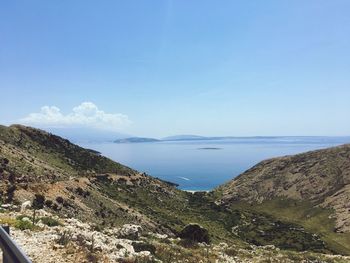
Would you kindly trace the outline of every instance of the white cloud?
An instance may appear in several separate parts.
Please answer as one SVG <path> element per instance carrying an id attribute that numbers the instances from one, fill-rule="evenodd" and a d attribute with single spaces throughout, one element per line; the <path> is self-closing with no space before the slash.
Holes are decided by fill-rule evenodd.
<path id="1" fill-rule="evenodd" d="M 98 108 L 94 103 L 90 102 L 84 102 L 79 105 L 73 108 L 71 112 L 66 115 L 62 113 L 58 107 L 54 106 L 43 106 L 39 113 L 31 113 L 27 116 L 19 120 L 20 123 L 28 125 L 34 125 L 44 127 L 84 127 L 101 129 L 106 130 L 112 130 L 117 131 L 122 129 L 131 124 L 131 122 L 127 115 L 122 114 L 118 113 L 106 113 Z"/>

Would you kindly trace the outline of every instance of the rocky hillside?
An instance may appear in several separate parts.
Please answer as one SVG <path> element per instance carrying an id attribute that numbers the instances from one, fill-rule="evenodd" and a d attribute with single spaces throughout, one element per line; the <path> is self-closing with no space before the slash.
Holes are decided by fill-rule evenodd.
<path id="1" fill-rule="evenodd" d="M 298 200 L 309 200 L 312 204 L 336 209 L 338 231 L 350 232 L 350 145 L 344 145 L 342 146 L 299 154 L 266 160 L 256 165 L 228 183 L 219 188 L 223 195 L 222 200 L 226 202 L 238 200 L 243 200 L 251 202 L 261 202 L 278 198 L 286 198 Z"/>
<path id="2" fill-rule="evenodd" d="M 71 218 L 62 218 L 43 210 L 37 210 L 37 223 L 28 228 L 31 218 L 22 214 L 31 214 L 30 210 L 22 208 L 20 212 L 11 212 L 3 214 L 0 219 L 12 225 L 17 224 L 21 226 L 20 228 L 11 227 L 11 235 L 33 261 L 37 263 L 54 263 L 61 262 L 72 263 L 79 262 L 84 263 L 99 262 L 110 263 L 114 262 L 129 263 L 181 263 L 185 262 L 190 263 L 207 262 L 214 263 L 262 263 L 266 262 L 277 263 L 283 262 L 288 263 L 298 262 L 317 263 L 344 263 L 349 261 L 350 257 L 309 252 L 300 253 L 287 250 L 281 250 L 273 245 L 262 246 L 250 245 L 230 244 L 223 242 L 212 244 L 199 243 L 195 244 L 190 244 L 182 239 L 171 237 L 167 235 L 146 231 L 139 225 L 126 224 L 119 227 L 108 227 L 98 231 L 94 225 Z"/>
<path id="3" fill-rule="evenodd" d="M 89 262 L 89 256 L 99 258 L 99 262 L 171 262 L 243 262 L 252 262 L 248 259 L 255 258 L 255 262 L 265 262 L 269 257 L 283 258 L 287 262 L 299 262 L 310 257 L 320 262 L 327 257 L 327 262 L 345 262 L 342 257 L 324 256 L 320 254 L 349 254 L 346 246 L 338 244 L 349 244 L 347 236 L 331 235 L 311 227 L 302 221 L 280 216 L 269 212 L 282 210 L 276 209 L 267 211 L 251 204 L 245 206 L 245 201 L 266 200 L 274 195 L 262 195 L 263 191 L 252 190 L 266 186 L 266 178 L 260 183 L 249 184 L 249 180 L 255 181 L 255 177 L 245 180 L 243 175 L 236 179 L 247 184 L 246 188 L 242 187 L 237 191 L 233 182 L 211 193 L 191 193 L 178 190 L 175 185 L 136 171 L 102 156 L 96 151 L 85 149 L 71 143 L 67 140 L 40 130 L 18 125 L 0 127 L 0 224 L 12 225 L 14 235 L 36 262 L 41 262 L 37 251 L 26 240 L 36 240 L 46 245 L 48 255 L 64 257 L 67 262 Z M 306 186 L 303 195 L 289 196 L 296 199 L 307 199 L 314 203 L 307 208 L 311 215 L 310 220 L 319 219 L 332 229 L 336 227 L 329 211 L 322 209 L 318 211 L 313 206 L 321 204 L 326 206 L 331 204 L 328 196 L 341 196 L 340 188 L 317 193 L 310 190 L 305 196 Z M 130 227 L 142 230 L 143 239 L 136 243 L 121 234 L 124 229 Z M 340 165 L 346 162 L 347 151 L 340 151 L 341 159 L 334 153 L 333 161 Z M 312 167 L 317 167 L 327 161 L 321 160 L 318 165 L 316 156 Z M 300 164 L 299 173 L 304 173 L 307 169 Z M 324 187 L 334 182 L 324 179 Z M 83 228 L 79 233 L 74 231 L 74 227 Z M 346 183 L 345 179 L 337 181 L 339 185 Z M 147 255 L 146 259 L 139 259 L 142 255 Z M 276 185 L 276 193 L 281 186 Z M 308 163 L 308 156 L 303 160 Z M 254 191 L 252 198 L 249 191 Z M 211 243 L 205 245 L 200 242 Z M 301 159 L 297 163 L 303 163 Z M 255 171 L 256 167 L 249 171 Z"/>
<path id="4" fill-rule="evenodd" d="M 7 127 L 0 125 L 0 202 L 15 202 L 20 203 L 34 199 L 35 195 L 43 196 L 45 207 L 59 214 L 91 221 L 97 224 L 108 225 L 120 224 L 128 221 L 137 222 L 149 228 L 160 228 L 169 233 L 169 228 L 165 228 L 154 220 L 143 213 L 133 203 L 133 198 L 141 200 L 140 203 L 147 202 L 155 204 L 161 202 L 161 200 L 176 197 L 181 198 L 172 184 L 159 180 L 124 166 L 109 159 L 92 150 L 82 148 L 69 142 L 69 141 L 41 130 L 31 128 L 18 125 Z M 144 207 L 141 203 L 139 207 Z"/>
<path id="5" fill-rule="evenodd" d="M 313 151 L 295 155 L 266 160 L 261 162 L 231 181 L 216 189 L 217 202 L 227 207 L 242 207 L 255 212 L 259 211 L 279 219 L 299 224 L 309 231 L 322 235 L 323 239 L 339 250 L 346 252 L 350 250 L 350 144 L 326 149 Z"/>
<path id="6" fill-rule="evenodd" d="M 134 175 L 136 171 L 115 162 L 107 158 L 92 150 L 87 150 L 75 145 L 60 137 L 34 128 L 17 125 L 6 127 L 0 125 L 0 142 L 2 156 L 7 157 L 11 167 L 16 170 L 11 173 L 19 173 L 23 175 L 23 181 L 30 182 L 57 181 L 66 179 L 72 176 L 89 175 L 108 172 L 123 175 Z"/>

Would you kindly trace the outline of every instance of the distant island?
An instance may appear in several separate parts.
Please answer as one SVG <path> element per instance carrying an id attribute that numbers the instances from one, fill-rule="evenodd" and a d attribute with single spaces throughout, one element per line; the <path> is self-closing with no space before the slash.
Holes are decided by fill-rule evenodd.
<path id="1" fill-rule="evenodd" d="M 174 135 L 176 136 L 171 136 L 160 139 L 151 138 L 143 137 L 133 137 L 118 139 L 113 142 L 118 143 L 140 143 L 151 142 L 170 141 L 184 141 L 203 140 L 207 140 L 211 138 L 209 137 L 200 136 L 194 135 Z"/>
<path id="2" fill-rule="evenodd" d="M 174 136 L 170 136 L 159 139 L 154 138 L 142 137 L 135 137 L 123 138 L 115 140 L 114 139 L 114 143 L 139 143 L 160 142 L 166 142 L 177 141 L 175 142 L 184 141 L 207 141 L 222 140 L 243 139 L 275 139 L 282 138 L 284 137 L 274 136 L 267 137 L 265 136 L 258 136 L 246 137 L 224 136 L 215 136 L 211 137 L 195 135 L 176 135 Z"/>
<path id="3" fill-rule="evenodd" d="M 113 142 L 115 143 L 137 143 L 152 142 L 156 142 L 160 141 L 160 140 L 152 138 L 136 137 L 131 137 L 129 138 L 118 139 Z"/>
<path id="4" fill-rule="evenodd" d="M 198 150 L 220 150 L 223 148 L 215 147 L 201 147 L 203 148 L 198 148 Z"/>

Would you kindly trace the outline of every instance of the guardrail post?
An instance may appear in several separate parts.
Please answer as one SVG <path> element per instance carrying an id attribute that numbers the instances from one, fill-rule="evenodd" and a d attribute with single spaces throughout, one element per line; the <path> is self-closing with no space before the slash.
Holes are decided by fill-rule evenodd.
<path id="1" fill-rule="evenodd" d="M 3 251 L 3 263 L 11 263 L 13 262 L 10 257 L 8 253 L 6 252 L 8 251 Z M 8 234 L 10 235 L 10 230 L 9 226 L 2 226 L 2 227 L 7 233 Z"/>

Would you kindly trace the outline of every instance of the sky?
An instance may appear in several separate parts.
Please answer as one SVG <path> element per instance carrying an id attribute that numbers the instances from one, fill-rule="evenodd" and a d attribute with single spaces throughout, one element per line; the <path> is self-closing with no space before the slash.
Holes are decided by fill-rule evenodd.
<path id="1" fill-rule="evenodd" d="M 11 0 L 0 2 L 0 124 L 21 123 L 37 127 L 51 127 L 107 130 L 139 136 L 160 137 L 178 134 L 194 134 L 210 136 L 326 135 L 333 136 L 350 135 L 350 1 L 346 0 L 273 0 L 234 1 L 230 0 L 174 0 L 130 1 L 112 0 L 92 1 L 88 0 L 24 1 Z"/>

